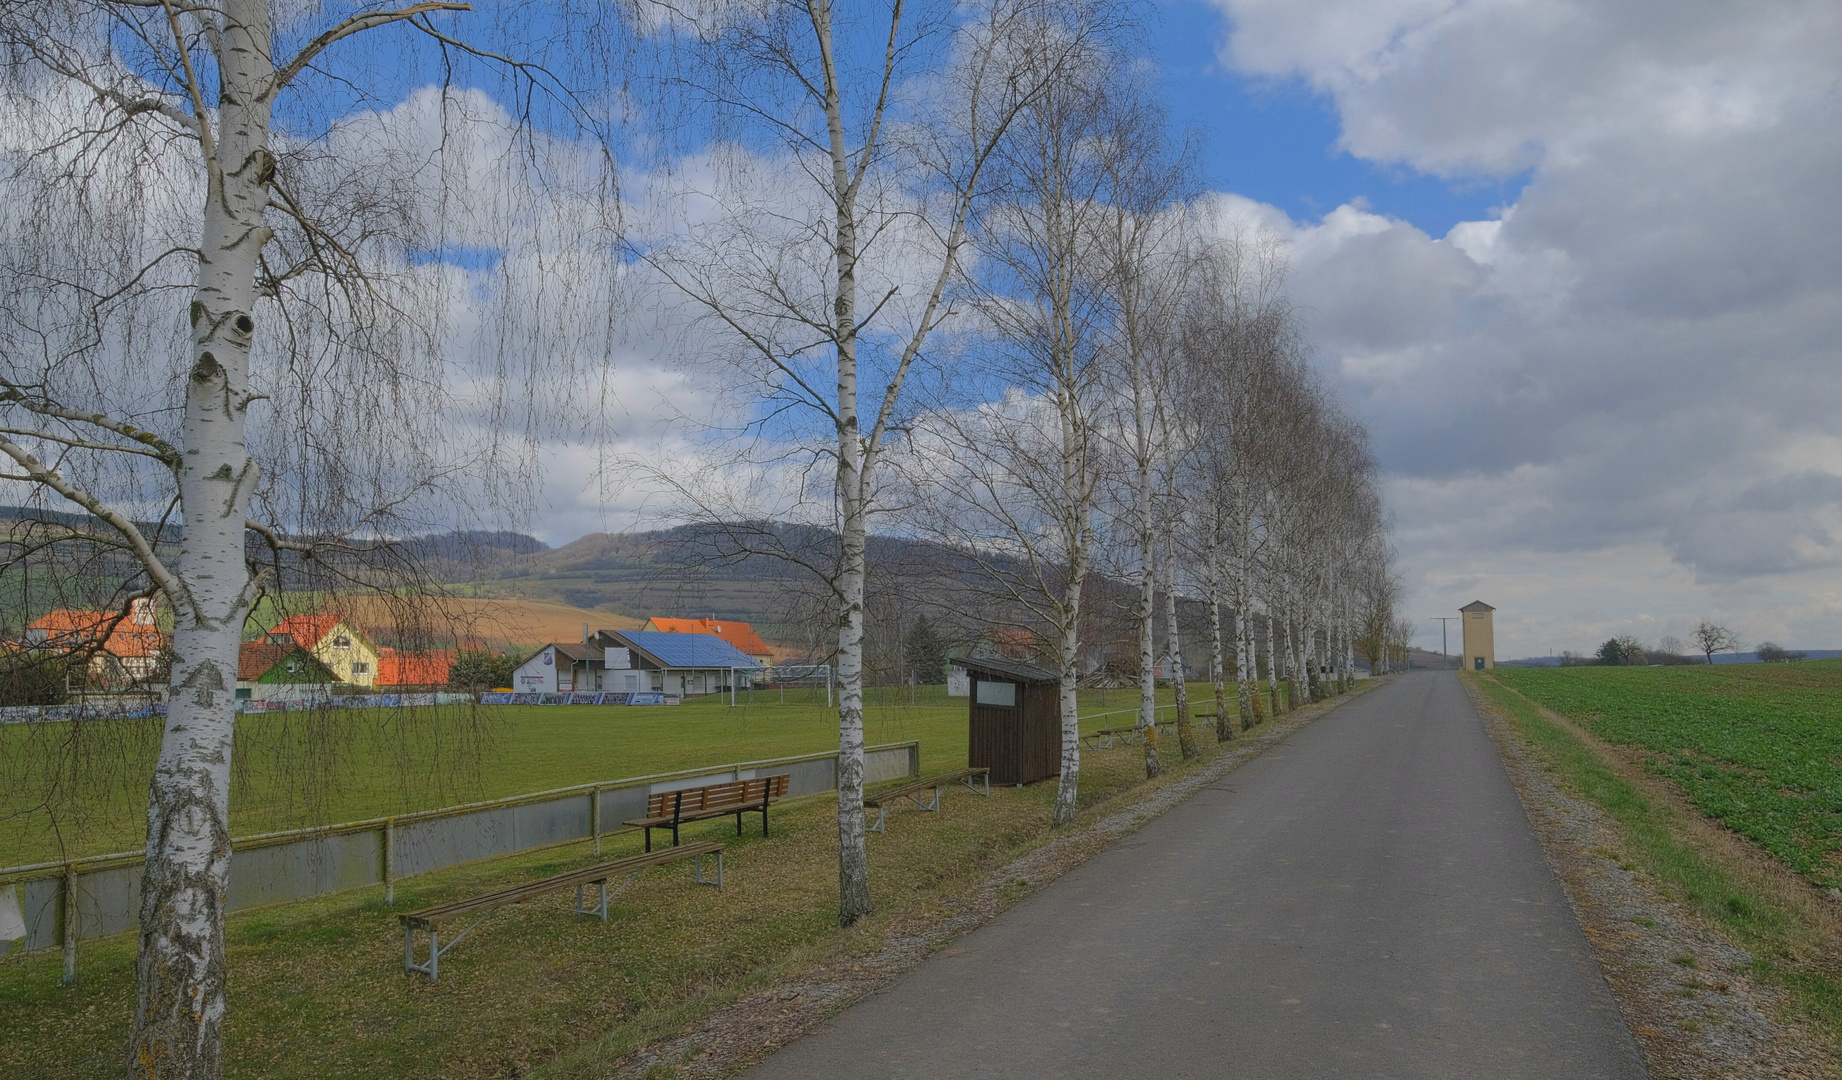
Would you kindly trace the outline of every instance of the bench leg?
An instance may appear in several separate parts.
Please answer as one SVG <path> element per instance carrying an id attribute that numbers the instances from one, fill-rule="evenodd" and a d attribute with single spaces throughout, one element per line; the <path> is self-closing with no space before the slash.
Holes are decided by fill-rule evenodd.
<path id="1" fill-rule="evenodd" d="M 651 848 L 651 826 L 645 826 L 645 852 L 650 854 Z"/>
<path id="2" fill-rule="evenodd" d="M 583 906 L 583 885 L 579 883 L 576 887 L 575 913 L 579 915 L 597 915 L 606 923 L 608 916 L 607 911 L 608 895 L 605 878 L 604 880 L 588 883 L 595 885 L 598 891 L 599 901 L 597 908 L 590 909 Z"/>
<path id="3" fill-rule="evenodd" d="M 418 963 L 415 959 L 415 940 L 416 928 L 412 926 L 405 926 L 405 962 L 406 974 L 420 972 L 429 976 L 432 982 L 437 979 L 440 950 L 436 932 L 431 927 L 428 931 L 429 937 L 429 960 L 425 963 Z"/>
<path id="4" fill-rule="evenodd" d="M 671 825 L 672 833 L 672 845 L 675 849 L 680 844 L 679 834 L 679 823 L 675 821 Z"/>
<path id="5" fill-rule="evenodd" d="M 877 817 L 875 823 L 866 831 L 870 832 L 886 834 L 885 823 L 887 806 L 877 806 Z"/>
<path id="6" fill-rule="evenodd" d="M 761 813 L 763 821 L 763 835 L 765 839 L 769 835 L 768 808 L 765 802 L 761 809 Z"/>
<path id="7" fill-rule="evenodd" d="M 735 814 L 736 833 L 738 837 L 743 836 L 743 820 L 744 812 L 739 810 Z"/>
<path id="8" fill-rule="evenodd" d="M 937 812 L 939 808 L 940 788 L 932 788 L 932 799 L 930 803 L 923 804 L 919 795 L 914 793 L 910 795 L 918 810 L 925 812 Z"/>
<path id="9" fill-rule="evenodd" d="M 696 858 L 695 869 L 695 879 L 698 884 L 712 885 L 720 889 L 723 887 L 723 859 L 721 850 L 713 853 L 716 865 L 716 879 L 712 881 L 706 880 L 703 874 L 703 854 L 699 854 Z"/>
<path id="10" fill-rule="evenodd" d="M 969 776 L 964 779 L 964 783 L 973 794 L 981 794 L 988 798 L 989 794 L 989 773 L 985 773 L 978 777 Z M 981 793 L 974 784 L 974 779 L 983 779 L 985 790 Z"/>

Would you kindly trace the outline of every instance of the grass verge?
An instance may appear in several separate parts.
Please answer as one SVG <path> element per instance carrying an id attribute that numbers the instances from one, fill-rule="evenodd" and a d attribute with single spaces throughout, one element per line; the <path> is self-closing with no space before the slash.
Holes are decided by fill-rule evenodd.
<path id="1" fill-rule="evenodd" d="M 1567 720 L 1542 708 L 1496 678 L 1464 673 L 1467 683 L 1503 716 L 1514 730 L 1576 795 L 1602 808 L 1620 831 L 1626 849 L 1619 854 L 1752 956 L 1755 976 L 1783 992 L 1793 1008 L 1834 1037 L 1842 1036 L 1842 925 L 1831 902 L 1808 883 L 1739 836 L 1702 816 L 1662 779 L 1646 774 L 1642 765 Z"/>

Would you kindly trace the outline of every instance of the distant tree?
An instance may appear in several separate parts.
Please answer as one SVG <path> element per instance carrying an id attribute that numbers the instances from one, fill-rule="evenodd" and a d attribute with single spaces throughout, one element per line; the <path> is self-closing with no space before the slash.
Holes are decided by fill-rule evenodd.
<path id="1" fill-rule="evenodd" d="M 1623 635 L 1610 638 L 1601 645 L 1596 655 L 1599 664 L 1607 666 L 1641 666 L 1648 663 L 1648 656 L 1639 642 L 1631 636 Z"/>
<path id="2" fill-rule="evenodd" d="M 1737 650 L 1741 644 L 1738 636 L 1730 629 L 1705 619 L 1698 623 L 1691 636 L 1698 649 L 1703 653 L 1707 663 L 1712 664 L 1712 656 L 1716 651 Z"/>
<path id="3" fill-rule="evenodd" d="M 1789 650 L 1773 642 L 1767 641 L 1759 644 L 1756 650 L 1759 660 L 1766 663 L 1779 663 L 1800 661 L 1806 658 L 1806 652 Z"/>
<path id="4" fill-rule="evenodd" d="M 511 674 L 522 661 L 515 655 L 477 650 L 460 650 L 450 668 L 448 685 L 454 689 L 474 692 L 510 685 Z"/>
<path id="5" fill-rule="evenodd" d="M 63 705 L 68 700 L 68 659 L 63 656 L 25 650 L 0 653 L 0 706 Z"/>
<path id="6" fill-rule="evenodd" d="M 947 644 L 923 615 L 917 617 L 906 636 L 903 646 L 904 665 L 920 684 L 933 684 L 941 679 L 947 660 Z"/>

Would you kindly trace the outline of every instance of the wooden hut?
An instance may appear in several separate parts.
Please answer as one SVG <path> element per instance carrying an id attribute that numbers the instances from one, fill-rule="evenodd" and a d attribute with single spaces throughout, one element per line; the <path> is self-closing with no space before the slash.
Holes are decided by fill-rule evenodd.
<path id="1" fill-rule="evenodd" d="M 969 767 L 989 767 L 991 783 L 1023 785 L 1060 775 L 1062 744 L 1059 711 L 1059 677 L 1053 672 L 1025 663 L 1006 659 L 954 659 L 954 665 L 964 669 L 969 677 Z"/>

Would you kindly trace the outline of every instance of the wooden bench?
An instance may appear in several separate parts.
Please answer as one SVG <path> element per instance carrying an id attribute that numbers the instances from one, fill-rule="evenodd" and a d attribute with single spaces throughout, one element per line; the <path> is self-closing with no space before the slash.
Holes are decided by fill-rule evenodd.
<path id="1" fill-rule="evenodd" d="M 714 842 L 701 842 L 656 852 L 637 855 L 398 916 L 405 932 L 405 972 L 422 972 L 434 980 L 438 977 L 438 959 L 501 906 L 518 903 L 572 885 L 576 887 L 575 910 L 576 915 L 597 915 L 606 922 L 608 897 L 619 893 L 647 868 L 695 856 L 695 882 L 721 888 L 723 883 L 722 844 Z M 474 914 L 478 916 L 467 928 L 442 945 L 434 923 L 441 919 Z M 416 961 L 416 935 L 419 930 L 428 934 L 428 957 L 425 963 Z M 714 881 L 704 879 L 702 858 L 707 854 L 715 857 L 716 877 Z M 595 907 L 583 907 L 583 887 L 596 885 L 599 899 Z M 610 892 L 606 881 L 624 874 L 626 878 Z"/>
<path id="2" fill-rule="evenodd" d="M 866 810 L 877 810 L 877 819 L 868 831 L 886 834 L 885 825 L 886 813 L 889 806 L 904 797 L 912 799 L 917 808 L 925 812 L 938 812 L 941 789 L 955 782 L 964 782 L 971 792 L 989 797 L 989 768 L 978 767 L 911 782 L 896 788 L 878 793 L 865 799 L 863 804 Z M 924 805 L 921 795 L 929 790 L 933 793 L 930 801 Z M 974 784 L 975 779 L 983 782 L 984 790 L 980 791 Z"/>
<path id="3" fill-rule="evenodd" d="M 628 820 L 624 824 L 645 829 L 645 850 L 651 852 L 651 831 L 655 828 L 671 828 L 673 847 L 679 844 L 679 827 L 682 823 L 734 815 L 738 837 L 742 834 L 742 815 L 747 812 L 760 812 L 762 819 L 764 837 L 768 835 L 768 806 L 771 799 L 786 797 L 791 774 L 775 775 L 654 793 L 649 796 L 646 817 Z"/>
<path id="4" fill-rule="evenodd" d="M 1086 745 L 1095 750 L 1109 749 L 1116 745 L 1132 745 L 1138 742 L 1140 735 L 1140 728 L 1136 725 L 1104 729 L 1082 734 L 1081 741 Z M 1157 721 L 1155 725 L 1161 734 L 1169 735 L 1175 732 L 1177 725 L 1175 719 Z"/>

